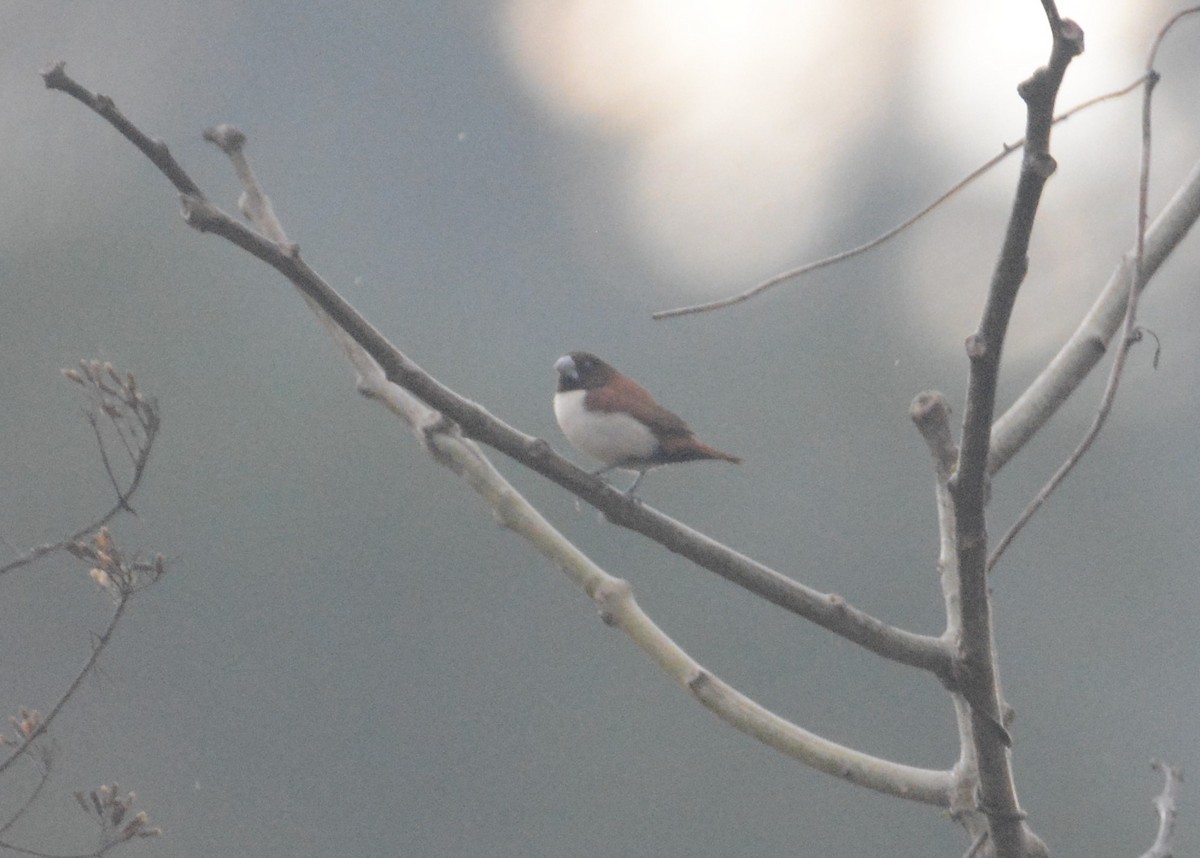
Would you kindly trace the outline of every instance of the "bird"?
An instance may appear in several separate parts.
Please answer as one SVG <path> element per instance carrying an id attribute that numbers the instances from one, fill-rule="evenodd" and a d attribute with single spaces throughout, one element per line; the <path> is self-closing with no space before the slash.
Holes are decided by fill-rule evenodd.
<path id="1" fill-rule="evenodd" d="M 631 497 L 648 470 L 665 464 L 702 460 L 720 460 L 740 464 L 740 458 L 718 450 L 698 440 L 683 420 L 656 402 L 646 389 L 595 355 L 585 351 L 574 351 L 560 357 L 553 363 L 559 379 L 553 403 L 556 420 L 568 440 L 574 447 L 604 464 L 593 475 L 598 476 L 615 469 L 638 471 L 638 475 L 626 493 Z"/>

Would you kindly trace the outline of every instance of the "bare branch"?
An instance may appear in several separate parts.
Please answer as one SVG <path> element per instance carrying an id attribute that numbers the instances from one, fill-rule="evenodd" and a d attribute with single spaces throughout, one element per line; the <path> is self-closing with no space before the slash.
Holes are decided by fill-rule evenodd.
<path id="1" fill-rule="evenodd" d="M 81 101 L 105 119 L 140 150 L 172 183 L 181 194 L 200 195 L 198 187 L 179 166 L 169 152 L 167 145 L 162 140 L 152 140 L 135 128 L 118 110 L 111 99 L 104 95 L 90 93 L 65 74 L 65 62 L 60 62 L 42 72 L 42 77 L 47 88 L 60 90 Z"/>
<path id="2" fill-rule="evenodd" d="M 1057 167 L 1049 151 L 1052 109 L 1067 66 L 1083 49 L 1083 32 L 1074 22 L 1059 18 L 1052 2 L 1044 0 L 1053 40 L 1049 62 L 1017 88 L 1027 107 L 1026 147 L 1008 226 L 978 329 L 966 342 L 970 368 L 958 465 L 949 485 L 955 508 L 962 633 L 959 648 L 960 688 L 970 705 L 972 730 L 978 767 L 981 810 L 988 816 L 991 841 L 999 858 L 1018 858 L 1027 852 L 1027 831 L 1012 777 L 994 656 L 991 606 L 986 577 L 987 537 L 984 509 L 988 494 L 987 465 L 1001 354 L 1013 305 L 1027 269 L 1028 245 L 1044 185 Z"/>
<path id="3" fill-rule="evenodd" d="M 281 246 L 237 222 L 208 202 L 202 194 L 183 194 L 184 219 L 196 229 L 221 236 L 282 273 L 378 364 L 389 381 L 403 388 L 458 425 L 465 436 L 483 442 L 542 475 L 599 509 L 611 523 L 631 529 L 763 598 L 891 660 L 930 671 L 947 683 L 952 682 L 949 650 L 941 640 L 895 628 L 849 605 L 843 598 L 811 589 L 631 498 L 555 453 L 545 441 L 520 432 L 445 386 L 398 350 L 302 260 L 296 244 Z M 91 107 L 94 100 L 78 84 L 56 86 Z M 140 139 L 146 136 L 130 125 L 130 133 Z M 172 161 L 170 171 L 183 171 Z"/>
<path id="4" fill-rule="evenodd" d="M 1172 858 L 1174 851 L 1174 832 L 1176 821 L 1177 796 L 1183 781 L 1182 770 L 1171 766 L 1155 759 L 1150 765 L 1154 770 L 1163 774 L 1165 783 L 1163 790 L 1156 798 L 1154 804 L 1160 820 L 1154 843 L 1140 858 Z"/>
<path id="5" fill-rule="evenodd" d="M 74 556 L 90 565 L 89 577 L 113 597 L 114 609 L 106 628 L 94 641 L 90 657 L 59 699 L 44 717 L 35 712 L 24 718 L 17 731 L 24 740 L 11 755 L 0 763 L 0 775 L 35 746 L 36 740 L 44 734 L 87 677 L 94 669 L 100 656 L 106 649 L 134 594 L 157 581 L 166 570 L 162 554 L 147 562 L 123 555 L 106 528 L 101 527 L 91 544 L 73 543 L 66 547 Z"/>

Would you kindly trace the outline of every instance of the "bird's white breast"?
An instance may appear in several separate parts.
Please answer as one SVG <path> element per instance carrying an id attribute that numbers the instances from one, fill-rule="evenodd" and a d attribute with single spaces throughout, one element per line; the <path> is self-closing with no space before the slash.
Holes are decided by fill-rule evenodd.
<path id="1" fill-rule="evenodd" d="M 554 411 L 559 426 L 572 445 L 607 466 L 652 457 L 658 446 L 658 442 L 648 427 L 628 414 L 617 412 L 594 412 L 585 410 L 583 402 L 586 391 L 575 390 L 555 393 Z"/>

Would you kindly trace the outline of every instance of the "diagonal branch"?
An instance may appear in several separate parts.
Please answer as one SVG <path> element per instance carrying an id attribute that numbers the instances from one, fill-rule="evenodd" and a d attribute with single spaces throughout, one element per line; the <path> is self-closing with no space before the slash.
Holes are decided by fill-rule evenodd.
<path id="1" fill-rule="evenodd" d="M 93 670 L 100 656 L 104 652 L 124 614 L 129 602 L 129 595 L 124 595 L 117 602 L 105 630 L 94 641 L 91 655 L 63 694 L 38 725 L 12 754 L 0 763 L 0 775 L 34 747 L 35 740 L 44 734 L 58 715 L 74 695 L 84 680 Z"/>
<path id="2" fill-rule="evenodd" d="M 198 193 L 185 189 L 197 187 L 173 159 L 166 166 L 154 161 L 181 192 L 185 220 L 194 228 L 219 235 L 279 271 L 316 304 L 382 368 L 389 379 L 456 423 L 466 437 L 485 443 L 563 487 L 601 511 L 613 523 L 635 531 L 765 599 L 893 661 L 930 671 L 947 683 L 952 681 L 948 646 L 940 639 L 895 628 L 845 602 L 841 597 L 811 589 L 621 493 L 554 452 L 546 442 L 520 432 L 489 413 L 486 409 L 442 384 L 396 348 L 302 260 L 295 244 L 280 245 L 233 220 Z M 144 152 L 148 149 L 169 158 L 164 147 L 154 146 L 106 100 L 101 111 L 88 91 L 67 77 L 61 63 L 43 74 L 47 87 L 70 93 L 116 126 Z"/>

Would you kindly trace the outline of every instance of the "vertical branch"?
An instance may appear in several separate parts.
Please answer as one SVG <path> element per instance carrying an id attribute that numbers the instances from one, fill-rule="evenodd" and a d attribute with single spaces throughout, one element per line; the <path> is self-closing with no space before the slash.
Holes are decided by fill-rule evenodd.
<path id="1" fill-rule="evenodd" d="M 988 816 L 991 840 L 999 857 L 1027 855 L 1027 832 L 1013 782 L 994 657 L 992 618 L 986 575 L 987 537 L 984 510 L 988 494 L 987 466 L 1002 348 L 1014 303 L 1028 267 L 1028 245 L 1044 185 L 1057 167 L 1049 148 L 1054 103 L 1065 71 L 1072 59 L 1083 50 L 1083 31 L 1072 21 L 1059 18 L 1051 0 L 1043 0 L 1054 39 L 1048 63 L 1017 88 L 1027 107 L 1026 147 L 1009 222 L 978 329 L 965 342 L 970 363 L 968 387 L 958 466 L 949 486 L 954 501 L 960 590 L 961 632 L 957 661 L 959 686 L 971 707 L 971 726 L 979 768 L 979 798 L 982 811 Z"/>
<path id="2" fill-rule="evenodd" d="M 928 447 L 933 457 L 939 541 L 937 567 L 946 611 L 946 628 L 941 639 L 951 642 L 959 641 L 961 634 L 960 586 L 955 538 L 956 529 L 954 503 L 948 488 L 959 454 L 953 439 L 949 406 L 942 393 L 927 391 L 917 395 L 911 403 L 909 415 Z M 949 688 L 954 708 L 959 744 L 959 757 L 954 766 L 949 810 L 952 817 L 961 823 L 973 838 L 986 838 L 987 830 L 975 808 L 975 791 L 978 779 L 971 721 L 971 709 L 958 689 Z"/>

